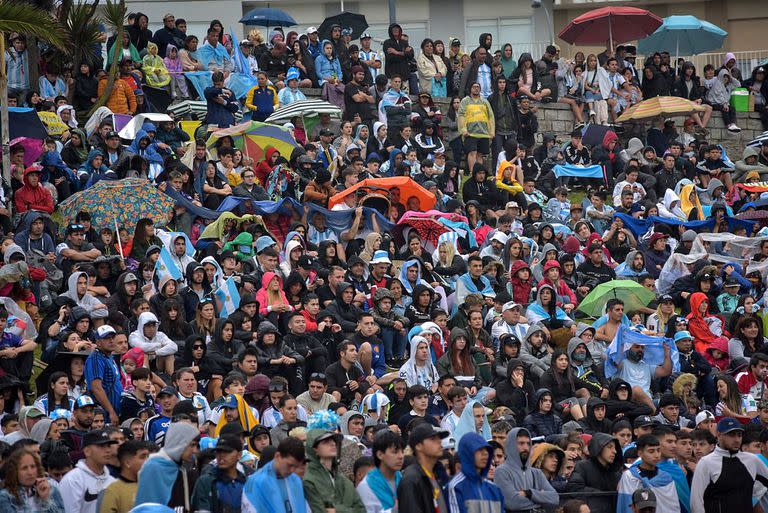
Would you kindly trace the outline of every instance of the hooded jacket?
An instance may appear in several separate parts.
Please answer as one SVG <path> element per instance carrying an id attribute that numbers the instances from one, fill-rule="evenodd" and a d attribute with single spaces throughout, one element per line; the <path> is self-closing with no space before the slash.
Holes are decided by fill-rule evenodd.
<path id="1" fill-rule="evenodd" d="M 746 159 L 750 157 L 759 157 L 760 153 L 759 149 L 753 146 L 748 146 L 744 148 L 742 155 L 742 159 L 734 163 L 736 172 L 732 173 L 732 179 L 734 183 L 743 181 L 746 176 L 746 174 L 752 171 L 758 172 L 762 181 L 768 176 L 768 167 L 760 163 L 758 159 L 755 164 L 747 164 Z M 768 84 L 768 81 L 763 84 Z"/>
<path id="2" fill-rule="evenodd" d="M 706 319 L 711 316 L 708 308 L 705 312 L 703 316 L 699 314 L 699 308 L 703 301 L 709 302 L 709 298 L 702 292 L 695 292 L 689 296 L 690 306 L 690 312 L 686 318 L 689 320 L 688 330 L 694 338 L 694 346 L 696 350 L 702 354 L 705 354 L 708 347 L 714 342 L 717 337 L 710 329 Z M 727 354 L 727 345 L 725 351 Z"/>
<path id="3" fill-rule="evenodd" d="M 341 327 L 343 332 L 351 334 L 356 330 L 359 317 L 362 312 L 354 303 L 345 303 L 343 299 L 343 291 L 349 288 L 353 288 L 352 284 L 346 282 L 342 282 L 338 284 L 336 291 L 336 298 L 327 306 L 327 310 L 333 314 L 337 319 Z"/>
<path id="4" fill-rule="evenodd" d="M 705 79 L 705 86 L 707 89 L 705 97 L 708 103 L 715 105 L 725 105 L 729 103 L 731 92 L 736 88 L 741 86 L 739 80 L 732 76 L 728 70 L 721 68 L 718 73 L 716 78 L 709 80 Z M 725 81 L 726 76 L 730 78 L 729 82 L 726 86 Z"/>
<path id="5" fill-rule="evenodd" d="M 542 344 L 538 349 L 534 348 L 530 341 L 531 336 L 538 332 L 543 332 L 542 326 L 535 324 L 531 324 L 521 345 L 519 358 L 526 364 L 529 372 L 538 378 L 542 376 L 545 371 L 549 368 L 550 356 L 546 348 L 546 339 Z"/>
<path id="6" fill-rule="evenodd" d="M 663 199 L 657 205 L 660 217 L 663 217 L 683 221 L 687 221 L 687 216 L 681 207 L 681 199 L 672 188 L 667 188 L 663 195 Z"/>
<path id="7" fill-rule="evenodd" d="M 25 169 L 23 179 L 24 185 L 15 192 L 14 199 L 15 208 L 18 213 L 25 213 L 31 210 L 41 211 L 51 215 L 54 209 L 53 200 L 50 192 L 42 184 L 42 176 L 37 186 L 34 187 L 29 184 L 28 177 L 30 173 L 35 172 L 40 176 L 40 170 L 36 167 L 30 166 Z"/>
<path id="8" fill-rule="evenodd" d="M 469 345 L 469 338 L 467 332 L 461 328 L 454 328 L 450 333 L 450 342 L 447 350 L 439 359 L 437 363 L 437 369 L 440 376 L 451 374 L 455 377 L 460 386 L 465 386 L 469 387 L 474 386 L 480 389 L 483 385 L 483 381 L 479 366 L 473 364 L 472 357 Z M 452 359 L 455 341 L 461 336 L 467 341 L 466 346 L 464 351 L 469 362 L 472 366 L 473 374 L 469 375 L 463 374 L 462 369 L 455 368 Z"/>
<path id="9" fill-rule="evenodd" d="M 262 277 L 262 287 L 256 292 L 256 300 L 260 306 L 259 307 L 259 312 L 262 316 L 266 316 L 272 312 L 272 307 L 277 306 L 270 303 L 269 295 L 267 290 L 269 285 L 273 278 L 277 277 L 279 282 L 279 287 L 277 293 L 279 294 L 280 300 L 279 304 L 286 305 L 290 305 L 285 295 L 282 278 L 276 272 L 266 272 Z"/>
<path id="10" fill-rule="evenodd" d="M 240 353 L 244 348 L 243 344 L 234 337 L 234 324 L 232 339 L 227 343 L 222 340 L 222 333 L 224 326 L 228 323 L 233 325 L 232 321 L 225 318 L 217 319 L 212 339 L 207 348 L 206 358 L 202 367 L 212 374 L 225 376 L 232 371 L 232 364 Z"/>
<path id="11" fill-rule="evenodd" d="M 601 513 L 608 513 L 615 511 L 616 497 L 590 497 L 588 493 L 605 491 L 616 492 L 623 467 L 623 457 L 620 445 L 616 438 L 604 433 L 598 433 L 593 435 L 589 443 L 589 459 L 578 462 L 565 489 L 569 492 L 581 492 L 586 494 L 588 504 L 592 512 Z M 598 459 L 604 447 L 611 443 L 615 444 L 616 455 L 612 463 L 606 466 L 601 463 Z"/>
<path id="12" fill-rule="evenodd" d="M 585 388 L 593 395 L 599 395 L 605 383 L 605 379 L 598 364 L 601 362 L 601 355 L 597 355 L 597 359 L 593 357 L 588 345 L 582 339 L 577 336 L 570 339 L 567 348 L 567 352 L 573 374 L 576 389 Z M 577 362 L 573 356 L 576 349 L 581 344 L 587 345 L 585 360 L 582 362 Z M 580 323 L 577 329 L 577 335 L 584 332 L 589 326 Z"/>
<path id="13" fill-rule="evenodd" d="M 447 500 L 450 511 L 454 513 L 470 513 L 480 511 L 487 513 L 504 513 L 504 497 L 499 487 L 486 478 L 492 462 L 492 450 L 490 444 L 480 435 L 476 433 L 468 433 L 459 439 L 458 450 L 458 457 L 461 463 L 461 471 L 449 483 L 447 487 Z M 475 453 L 481 450 L 488 451 L 487 465 L 479 473 L 475 464 Z"/>
<path id="14" fill-rule="evenodd" d="M 410 46 L 399 37 L 397 39 L 394 35 L 394 28 L 397 27 L 402 35 L 402 29 L 400 25 L 396 23 L 392 23 L 388 28 L 389 39 L 385 40 L 382 47 L 382 53 L 385 57 L 385 73 L 387 77 L 391 79 L 395 75 L 399 75 L 406 78 L 410 75 L 410 72 L 408 60 L 414 56 L 413 48 L 407 51 L 405 49 Z M 390 54 L 387 50 L 391 48 L 405 55 L 400 55 Z"/>
<path id="15" fill-rule="evenodd" d="M 541 388 L 534 393 L 533 403 L 531 407 L 532 412 L 523 419 L 523 425 L 531 434 L 534 437 L 555 435 L 560 433 L 562 429 L 562 421 L 559 415 L 555 413 L 556 409 L 556 401 L 551 391 L 545 388 Z M 552 407 L 549 412 L 543 413 L 539 411 L 539 406 L 543 398 L 549 395 L 553 402 Z"/>
<path id="16" fill-rule="evenodd" d="M 392 329 L 396 321 L 400 322 L 406 330 L 410 327 L 410 322 L 406 317 L 397 314 L 393 309 L 386 313 L 381 311 L 378 305 L 384 299 L 390 299 L 394 306 L 394 298 L 391 292 L 386 288 L 377 288 L 373 294 L 373 301 L 374 307 L 371 311 L 375 322 L 381 327 L 387 329 Z"/>
<path id="17" fill-rule="evenodd" d="M 80 276 L 85 276 L 87 280 L 87 274 L 83 272 L 73 272 L 68 279 L 68 290 L 63 294 L 73 300 L 79 306 L 85 309 L 92 318 L 105 318 L 108 314 L 108 309 L 101 307 L 101 302 L 89 293 L 87 292 L 81 297 L 78 296 L 77 291 L 77 282 Z"/>
<path id="18" fill-rule="evenodd" d="M 365 508 L 351 481 L 338 471 L 339 460 L 335 460 L 330 471 L 320 462 L 314 449 L 317 438 L 327 432 L 321 429 L 312 429 L 307 433 L 306 448 L 306 455 L 308 462 L 303 481 L 304 495 L 312 512 L 324 512 L 327 504 L 331 503 L 338 513 L 365 513 Z"/>
<path id="19" fill-rule="evenodd" d="M 285 356 L 296 359 L 298 365 L 304 365 L 304 358 L 298 353 L 286 345 L 282 340 L 276 327 L 270 321 L 263 321 L 258 325 L 256 347 L 258 354 L 257 358 L 259 370 L 270 377 L 277 375 L 280 367 L 270 364 L 270 360 L 279 358 Z M 266 345 L 262 342 L 265 334 L 274 333 L 276 337 L 275 343 L 271 345 Z"/>
<path id="20" fill-rule="evenodd" d="M 58 488 L 64 503 L 64 512 L 76 511 L 83 512 L 96 511 L 97 501 L 100 494 L 116 479 L 110 475 L 105 465 L 100 474 L 94 473 L 86 464 L 83 458 L 76 464 L 75 468 L 66 474 L 59 484 Z"/>
<path id="21" fill-rule="evenodd" d="M 174 355 L 178 350 L 178 345 L 159 330 L 159 321 L 153 312 L 143 312 L 139 317 L 137 330 L 131 333 L 129 337 L 129 344 L 133 347 L 137 347 L 141 349 L 146 353 L 153 353 L 159 356 L 167 356 Z M 145 325 L 153 322 L 158 324 L 158 330 L 153 338 L 147 338 L 144 332 Z"/>
<path id="22" fill-rule="evenodd" d="M 515 368 L 526 367 L 521 358 L 514 358 L 507 361 L 506 374 L 506 379 L 495 386 L 496 390 L 496 401 L 499 406 L 506 406 L 512 410 L 518 423 L 522 421 L 529 412 L 531 406 L 534 402 L 535 394 L 534 384 L 529 380 L 524 378 L 522 387 L 518 387 L 512 383 L 510 378 Z"/>
<path id="23" fill-rule="evenodd" d="M 510 269 L 510 280 L 512 291 L 513 301 L 518 304 L 527 305 L 531 300 L 531 293 L 534 283 L 533 278 L 529 275 L 529 279 L 525 281 L 520 278 L 519 273 L 521 270 L 526 269 L 530 270 L 529 265 L 523 260 L 517 260 L 512 263 Z M 508 252 L 508 248 L 505 248 L 505 255 Z"/>
<path id="24" fill-rule="evenodd" d="M 632 388 L 629 383 L 615 376 L 611 381 L 608 388 L 609 392 L 608 398 L 605 400 L 606 406 L 606 418 L 611 419 L 615 419 L 617 415 L 622 414 L 628 420 L 633 421 L 636 417 L 644 415 L 650 415 L 654 413 L 649 406 L 633 402 L 632 399 Z M 628 396 L 626 400 L 619 400 L 617 394 L 617 390 L 620 385 L 625 385 L 628 390 Z"/>
<path id="25" fill-rule="evenodd" d="M 505 448 L 506 459 L 504 463 L 496 469 L 494 477 L 495 482 L 502 492 L 506 511 L 510 512 L 527 511 L 539 508 L 556 507 L 559 502 L 559 496 L 540 469 L 531 466 L 530 453 L 523 459 L 517 449 L 517 436 L 532 436 L 526 428 L 514 428 L 509 432 Z M 519 495 L 521 491 L 527 492 L 524 496 Z"/>
<path id="26" fill-rule="evenodd" d="M 595 407 L 605 405 L 604 401 L 598 397 L 591 397 L 587 403 L 587 415 L 578 422 L 583 428 L 585 433 L 594 435 L 596 433 L 601 433 L 610 434 L 612 423 L 606 416 L 603 420 L 599 420 L 595 417 L 594 412 Z"/>

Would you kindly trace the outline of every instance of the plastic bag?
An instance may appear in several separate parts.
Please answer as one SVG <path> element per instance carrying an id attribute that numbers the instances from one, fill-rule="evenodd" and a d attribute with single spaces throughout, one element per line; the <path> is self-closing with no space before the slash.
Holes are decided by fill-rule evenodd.
<path id="1" fill-rule="evenodd" d="M 431 92 L 432 97 L 447 97 L 447 79 L 444 77 L 439 80 L 432 79 L 432 94 Z"/>

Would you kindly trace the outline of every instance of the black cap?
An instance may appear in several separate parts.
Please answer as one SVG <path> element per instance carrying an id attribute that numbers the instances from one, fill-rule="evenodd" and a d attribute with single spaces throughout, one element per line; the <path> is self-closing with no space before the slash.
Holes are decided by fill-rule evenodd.
<path id="1" fill-rule="evenodd" d="M 570 137 L 574 137 L 581 138 L 583 137 L 583 134 L 581 130 L 579 129 L 575 129 L 570 133 Z"/>
<path id="2" fill-rule="evenodd" d="M 640 416 L 635 419 L 633 423 L 633 427 L 636 428 L 655 425 L 656 423 L 650 416 L 644 415 L 645 416 Z"/>
<path id="3" fill-rule="evenodd" d="M 265 426 L 261 424 L 257 424 L 250 432 L 249 437 L 254 438 L 265 434 L 269 436 L 271 441 L 270 429 Z"/>
<path id="4" fill-rule="evenodd" d="M 674 301 L 673 297 L 669 294 L 664 294 L 658 298 L 660 303 L 669 302 L 674 302 Z"/>
<path id="5" fill-rule="evenodd" d="M 83 440 L 83 447 L 86 447 L 90 445 L 97 445 L 118 444 L 117 440 L 112 440 L 110 437 L 110 431 L 103 429 L 89 431 L 85 433 Z"/>
<path id="6" fill-rule="evenodd" d="M 220 436 L 217 441 L 215 448 L 215 451 L 236 452 L 242 452 L 242 445 L 239 438 L 235 436 L 231 435 L 225 436 Z"/>
<path id="7" fill-rule="evenodd" d="M 177 391 L 174 387 L 170 386 L 165 386 L 167 387 L 163 387 L 157 394 L 156 397 L 159 398 L 164 395 L 170 395 L 174 396 L 177 395 Z"/>
<path id="8" fill-rule="evenodd" d="M 319 136 L 333 136 L 333 132 L 331 130 L 327 128 L 324 128 L 319 131 Z"/>
<path id="9" fill-rule="evenodd" d="M 173 408 L 172 412 L 172 416 L 180 415 L 185 414 L 183 415 L 196 416 L 198 413 L 198 408 L 196 408 L 192 400 L 182 400 L 177 403 Z"/>
<path id="10" fill-rule="evenodd" d="M 729 277 L 725 279 L 724 284 L 725 287 L 739 287 L 740 285 L 739 281 L 734 277 L 730 276 Z"/>
<path id="11" fill-rule="evenodd" d="M 451 434 L 446 430 L 427 423 L 422 423 L 411 430 L 409 437 L 409 445 L 413 447 L 427 439 L 433 437 L 439 437 L 441 440 L 447 437 Z"/>
<path id="12" fill-rule="evenodd" d="M 248 431 L 245 430 L 239 422 L 230 422 L 223 426 L 220 432 L 220 437 L 233 436 L 248 435 Z"/>
<path id="13" fill-rule="evenodd" d="M 304 269 L 312 269 L 315 265 L 315 260 L 309 255 L 304 254 L 299 257 L 297 262 L 297 266 Z"/>
<path id="14" fill-rule="evenodd" d="M 105 139 L 118 138 L 119 138 L 119 133 L 113 130 L 111 131 L 110 131 L 105 135 Z"/>
<path id="15" fill-rule="evenodd" d="M 227 258 L 231 258 L 236 260 L 236 257 L 233 251 L 229 250 L 226 250 L 221 253 L 219 257 L 219 261 L 222 262 Z"/>

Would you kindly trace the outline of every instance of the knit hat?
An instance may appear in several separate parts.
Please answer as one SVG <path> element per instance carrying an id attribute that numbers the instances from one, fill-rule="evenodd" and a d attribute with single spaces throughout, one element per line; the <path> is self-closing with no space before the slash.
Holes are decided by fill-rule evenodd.
<path id="1" fill-rule="evenodd" d="M 316 183 L 321 184 L 329 182 L 331 180 L 331 176 L 330 172 L 325 169 L 320 169 L 318 171 L 315 179 Z"/>

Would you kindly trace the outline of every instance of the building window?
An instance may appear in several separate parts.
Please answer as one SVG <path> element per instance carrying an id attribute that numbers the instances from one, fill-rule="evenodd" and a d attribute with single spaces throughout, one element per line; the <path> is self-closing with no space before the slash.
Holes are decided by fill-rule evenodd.
<path id="1" fill-rule="evenodd" d="M 490 33 L 494 39 L 491 51 L 499 50 L 505 44 L 509 42 L 513 45 L 513 55 L 517 57 L 524 52 L 530 52 L 540 46 L 532 41 L 533 33 L 533 27 L 531 18 L 495 18 L 497 19 L 474 20 L 467 21 L 465 31 L 467 40 L 464 44 L 464 50 L 470 52 L 476 48 L 482 33 Z"/>
<path id="2" fill-rule="evenodd" d="M 409 41 L 409 45 L 413 48 L 416 55 L 420 54 L 420 47 L 422 40 L 428 37 L 428 26 L 427 22 L 411 22 L 409 23 L 398 23 L 402 28 L 403 34 L 408 35 Z M 370 34 L 374 41 L 373 48 L 377 47 L 376 43 L 378 43 L 380 49 L 382 43 L 389 38 L 388 31 L 389 23 L 372 23 L 365 32 Z M 446 40 L 446 46 L 448 45 Z"/>

